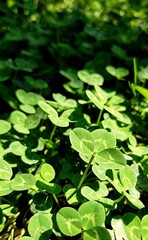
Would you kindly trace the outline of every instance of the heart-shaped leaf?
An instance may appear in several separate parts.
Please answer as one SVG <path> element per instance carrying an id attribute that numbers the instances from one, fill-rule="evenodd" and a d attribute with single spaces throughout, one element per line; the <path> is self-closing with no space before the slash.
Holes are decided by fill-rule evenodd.
<path id="1" fill-rule="evenodd" d="M 22 143 L 18 141 L 14 141 L 10 144 L 9 148 L 10 147 L 12 153 L 18 156 L 22 156 L 25 152 L 27 148 L 27 147 L 22 144 L 20 144 Z"/>
<path id="2" fill-rule="evenodd" d="M 99 226 L 92 228 L 84 232 L 83 239 L 84 240 L 92 240 L 96 239 L 101 240 L 112 240 L 111 236 L 110 236 L 109 232 L 106 228 Z"/>
<path id="3" fill-rule="evenodd" d="M 39 124 L 40 122 L 40 118 L 36 115 L 29 115 L 25 121 L 25 125 L 24 126 L 28 129 L 32 129 L 36 128 Z"/>
<path id="4" fill-rule="evenodd" d="M 55 175 L 55 170 L 54 169 L 50 164 L 44 163 L 41 167 L 40 171 L 41 177 L 42 175 L 42 178 L 48 182 L 52 181 L 54 179 Z"/>
<path id="5" fill-rule="evenodd" d="M 86 70 L 81 70 L 79 71 L 78 72 L 78 76 L 80 79 L 82 81 L 90 85 L 102 85 L 104 80 L 104 79 L 100 74 L 96 73 L 91 74 Z"/>
<path id="6" fill-rule="evenodd" d="M 94 139 L 94 151 L 96 152 L 100 152 L 104 150 L 104 149 L 111 148 L 115 148 L 116 144 L 116 140 L 113 134 L 103 129 L 98 129 L 91 132 L 91 133 Z"/>
<path id="7" fill-rule="evenodd" d="M 25 121 L 27 118 L 27 117 L 23 112 L 16 110 L 12 112 L 10 116 L 10 122 L 13 124 L 24 125 Z"/>
<path id="8" fill-rule="evenodd" d="M 123 227 L 128 240 L 130 239 L 131 240 L 140 240 L 141 238 L 141 228 L 140 219 L 135 214 L 131 213 L 126 213 L 122 218 L 123 223 Z"/>
<path id="9" fill-rule="evenodd" d="M 132 188 L 136 185 L 137 179 L 136 175 L 134 171 L 131 167 L 127 165 L 127 166 L 124 167 L 119 170 L 119 172 L 120 180 L 125 189 L 128 190 Z"/>
<path id="10" fill-rule="evenodd" d="M 34 186 L 36 181 L 34 176 L 33 175 L 28 173 L 26 173 L 22 174 L 24 173 L 16 175 L 14 179 L 10 181 L 12 182 L 10 183 L 11 189 L 12 189 L 16 191 L 20 191 L 27 190 L 33 187 Z"/>
<path id="11" fill-rule="evenodd" d="M 78 211 L 80 215 L 81 219 L 82 228 L 85 230 L 87 230 L 93 227 L 100 226 L 102 226 L 104 224 L 105 218 L 105 211 L 103 206 L 99 203 L 95 201 L 89 201 L 84 203 L 79 207 Z"/>
<path id="12" fill-rule="evenodd" d="M 51 228 L 52 230 L 52 225 L 51 216 L 47 214 L 37 213 L 35 214 L 30 218 L 28 226 L 28 231 L 32 238 L 38 240 L 42 239 L 47 240 L 48 240 L 51 235 L 52 231 Z"/>
<path id="13" fill-rule="evenodd" d="M 74 209 L 69 207 L 65 207 L 60 209 L 56 216 L 57 223 L 59 228 L 61 232 L 67 236 L 74 236 L 80 233 L 81 231 L 81 219 L 79 213 Z"/>
<path id="14" fill-rule="evenodd" d="M 10 165 L 10 164 L 3 160 L 0 160 L 0 179 L 5 180 L 10 180 L 12 176 L 12 169 Z"/>
<path id="15" fill-rule="evenodd" d="M 44 101 L 39 101 L 38 104 L 42 110 L 46 112 L 48 114 L 56 118 L 58 117 L 58 113 L 57 112 L 54 108 Z"/>
<path id="16" fill-rule="evenodd" d="M 106 68 L 107 72 L 108 72 L 112 75 L 116 77 L 117 79 L 121 80 L 130 73 L 129 72 L 127 69 L 123 68 L 116 68 L 112 66 L 107 66 Z"/>
<path id="17" fill-rule="evenodd" d="M 139 209 L 140 209 L 144 208 L 144 204 L 142 203 L 143 202 L 133 196 L 129 194 L 126 192 L 125 195 L 131 205 Z"/>
<path id="18" fill-rule="evenodd" d="M 11 128 L 11 124 L 8 122 L 4 120 L 0 120 L 0 134 L 4 134 L 8 132 Z"/>
<path id="19" fill-rule="evenodd" d="M 147 240 L 148 238 L 148 215 L 146 215 L 142 218 L 141 225 L 141 230 L 142 236 L 142 240 Z"/>
<path id="20" fill-rule="evenodd" d="M 101 101 L 94 93 L 89 90 L 86 90 L 86 94 L 89 99 L 90 99 L 93 104 L 95 104 L 95 106 L 97 106 L 101 111 L 104 107 L 104 103 L 102 102 Z"/>
<path id="21" fill-rule="evenodd" d="M 92 156 L 94 149 L 94 142 L 93 137 L 89 131 L 85 129 L 81 128 L 76 128 L 70 132 L 70 141 L 72 145 L 72 149 L 73 148 L 77 151 L 82 154 L 87 155 L 91 154 Z"/>
<path id="22" fill-rule="evenodd" d="M 103 167 L 103 169 L 119 169 L 126 165 L 126 160 L 123 154 L 117 149 L 111 148 L 107 148 L 109 149 L 106 149 L 100 152 L 96 155 L 96 163 Z"/>
<path id="23" fill-rule="evenodd" d="M 0 196 L 4 196 L 9 194 L 13 191 L 10 187 L 10 181 L 0 180 Z"/>

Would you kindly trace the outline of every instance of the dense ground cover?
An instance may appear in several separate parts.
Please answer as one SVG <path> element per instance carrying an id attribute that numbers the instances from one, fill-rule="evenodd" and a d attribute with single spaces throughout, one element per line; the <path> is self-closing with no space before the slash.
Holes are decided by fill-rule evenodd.
<path id="1" fill-rule="evenodd" d="M 148 193 L 148 129 L 147 125 L 148 119 L 148 56 L 147 34 L 148 30 L 146 1 L 128 1 L 124 0 L 116 1 L 90 1 L 86 4 L 84 0 L 74 1 L 42 1 L 29 0 L 14 1 L 0 1 L 0 137 L 0 239 L 42 240 L 55 239 L 80 239 L 89 240 L 93 239 L 110 240 L 146 240 L 148 236 L 147 224 L 148 220 L 147 201 Z"/>

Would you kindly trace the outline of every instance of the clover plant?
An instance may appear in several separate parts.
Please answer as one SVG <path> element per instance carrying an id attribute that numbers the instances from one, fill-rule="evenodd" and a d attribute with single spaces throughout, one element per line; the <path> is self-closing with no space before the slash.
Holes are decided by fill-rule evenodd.
<path id="1" fill-rule="evenodd" d="M 136 3 L 123 0 L 116 3 L 112 0 L 102 1 L 72 1 L 29 1 L 25 0 L 15 1 L 0 1 L 0 34 L 1 38 L 0 51 L 0 150 L 0 239 L 17 240 L 46 240 L 53 239 L 64 240 L 68 239 L 85 240 L 97 239 L 104 240 L 148 240 L 148 219 L 147 203 L 148 187 L 148 173 L 147 122 L 148 104 L 147 75 L 148 63 L 146 55 L 147 47 L 146 37 L 147 31 L 147 19 L 146 2 L 142 0 Z"/>

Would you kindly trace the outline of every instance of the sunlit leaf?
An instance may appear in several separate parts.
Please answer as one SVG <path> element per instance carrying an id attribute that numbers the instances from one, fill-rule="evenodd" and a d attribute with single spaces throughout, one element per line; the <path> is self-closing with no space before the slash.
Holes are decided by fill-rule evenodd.
<path id="1" fill-rule="evenodd" d="M 16 191 L 20 191 L 27 190 L 34 186 L 36 181 L 34 176 L 32 174 L 26 173 L 23 173 L 16 175 L 13 180 L 11 180 L 10 186 L 12 187 L 10 188 Z"/>
<path id="2" fill-rule="evenodd" d="M 61 232 L 67 236 L 74 236 L 80 233 L 81 231 L 81 221 L 79 213 L 74 209 L 69 207 L 64 207 L 59 210 L 56 216 L 58 226 Z"/>
<path id="3" fill-rule="evenodd" d="M 92 154 L 94 149 L 93 138 L 91 134 L 88 130 L 81 128 L 76 128 L 70 132 L 70 140 L 72 145 L 72 149 L 73 148 L 80 153 L 86 155 Z"/>
<path id="4" fill-rule="evenodd" d="M 99 203 L 95 201 L 89 201 L 84 203 L 79 207 L 78 211 L 80 215 L 81 219 L 82 228 L 85 230 L 87 230 L 93 227 L 100 226 L 102 226 L 104 224 L 105 218 L 105 211 L 103 206 Z"/>
<path id="5" fill-rule="evenodd" d="M 37 213 L 35 214 L 30 218 L 28 226 L 28 231 L 32 238 L 37 240 L 41 239 L 48 240 L 52 232 L 51 229 L 52 229 L 52 225 L 51 216 L 47 214 Z"/>

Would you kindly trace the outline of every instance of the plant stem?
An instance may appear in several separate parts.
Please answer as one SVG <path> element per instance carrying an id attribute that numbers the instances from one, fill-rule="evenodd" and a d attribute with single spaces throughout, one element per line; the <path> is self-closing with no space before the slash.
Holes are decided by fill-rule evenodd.
<path id="1" fill-rule="evenodd" d="M 102 115 L 104 109 L 102 109 L 102 111 L 101 109 L 98 117 L 97 122 L 96 124 L 99 125 Z"/>
<path id="2" fill-rule="evenodd" d="M 126 195 L 122 194 L 118 199 L 114 200 L 115 203 L 119 203 L 124 197 Z"/>
<path id="3" fill-rule="evenodd" d="M 58 206 L 59 207 L 60 207 L 59 202 L 55 194 L 52 195 L 54 199 Z"/>
<path id="4" fill-rule="evenodd" d="M 133 58 L 134 72 L 134 85 L 137 85 L 137 63 L 136 58 Z"/>
<path id="5" fill-rule="evenodd" d="M 92 155 L 90 160 L 87 166 L 81 179 L 80 180 L 79 184 L 78 185 L 77 189 L 78 191 L 81 187 L 87 175 L 88 171 L 95 156 L 94 152 L 93 155 Z"/>
<path id="6" fill-rule="evenodd" d="M 54 125 L 53 129 L 50 135 L 50 139 L 48 140 L 52 141 L 52 139 L 55 133 L 57 127 L 58 126 Z"/>

